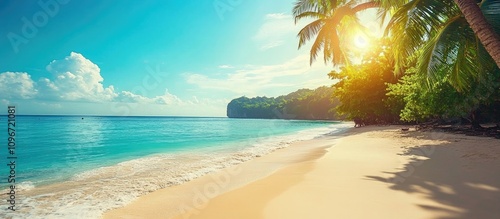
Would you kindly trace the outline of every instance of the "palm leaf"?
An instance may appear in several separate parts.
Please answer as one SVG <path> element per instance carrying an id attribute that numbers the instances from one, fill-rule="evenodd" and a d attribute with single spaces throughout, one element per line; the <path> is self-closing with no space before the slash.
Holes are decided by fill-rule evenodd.
<path id="1" fill-rule="evenodd" d="M 463 16 L 457 16 L 449 20 L 438 30 L 434 37 L 429 40 L 424 47 L 422 56 L 418 60 L 419 63 L 418 68 L 419 72 L 426 75 L 431 83 L 445 79 L 459 91 L 470 90 L 470 82 L 478 77 L 478 64 L 480 61 L 477 55 L 477 46 L 474 35 Z"/>
<path id="2" fill-rule="evenodd" d="M 325 28 L 324 28 L 320 30 L 311 48 L 310 53 L 310 62 L 311 66 L 312 64 L 316 59 L 319 51 L 324 47 L 324 43 L 327 35 L 327 32 Z"/>
<path id="3" fill-rule="evenodd" d="M 390 36 L 394 39 L 395 47 L 396 73 L 401 73 L 405 65 L 405 60 L 424 44 L 426 41 L 434 35 L 436 31 L 436 27 L 440 27 L 444 23 L 451 17 L 455 16 L 460 11 L 453 5 L 451 0 L 440 1 L 434 0 L 412 0 L 414 1 L 409 1 L 398 9 L 390 20 L 384 34 Z"/>
<path id="4" fill-rule="evenodd" d="M 500 34 L 500 1 L 498 0 L 485 0 L 481 3 L 480 7 L 485 17 L 489 24 L 491 24 L 497 34 Z M 487 61 L 489 62 L 484 62 L 482 66 L 484 66 L 486 72 L 487 70 L 491 71 L 498 72 L 498 67 L 497 67 L 492 59 L 491 59 Z M 478 49 L 478 56 L 482 58 L 483 59 L 485 59 L 490 56 L 482 44 L 477 40 L 478 41 L 477 45 Z"/>
<path id="5" fill-rule="evenodd" d="M 317 34 L 323 28 L 324 24 L 325 23 L 323 19 L 319 19 L 310 23 L 300 30 L 298 34 L 299 39 L 299 43 L 298 48 L 300 49 L 303 45 Z"/>
<path id="6" fill-rule="evenodd" d="M 318 2 L 314 0 L 298 0 L 295 4 L 295 5 L 292 11 L 294 16 L 300 15 L 301 14 L 305 12 L 316 11 L 318 11 Z"/>
<path id="7" fill-rule="evenodd" d="M 324 14 L 316 12 L 308 11 L 310 12 L 304 12 L 300 14 L 295 16 L 295 24 L 297 24 L 297 23 L 300 19 L 307 18 L 319 19 L 323 19 L 325 18 Z"/>

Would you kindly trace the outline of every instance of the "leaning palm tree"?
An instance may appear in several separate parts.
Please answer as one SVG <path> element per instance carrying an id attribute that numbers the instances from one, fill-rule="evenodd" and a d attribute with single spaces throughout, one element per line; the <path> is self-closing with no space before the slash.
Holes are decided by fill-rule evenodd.
<path id="1" fill-rule="evenodd" d="M 444 0 L 440 1 L 430 0 L 372 0 L 377 3 L 384 15 L 389 11 L 401 11 L 401 9 L 409 14 L 417 14 L 412 10 L 425 7 L 429 11 L 420 11 L 420 15 L 427 17 L 435 15 L 442 16 L 444 11 L 443 10 L 460 12 L 458 16 L 462 16 L 467 22 L 480 42 L 484 47 L 487 52 L 493 59 L 499 69 L 500 67 L 500 38 L 498 29 L 500 22 L 498 15 L 500 12 L 500 0 Z M 420 24 L 422 25 L 427 25 L 426 22 Z M 435 28 L 440 26 L 431 26 Z M 420 28 L 425 28 L 424 26 Z"/>
<path id="2" fill-rule="evenodd" d="M 458 6 L 472 29 L 480 41 L 484 46 L 486 50 L 496 63 L 497 67 L 500 67 L 500 38 L 499 34 L 498 27 L 500 27 L 500 19 L 498 19 L 498 15 L 500 11 L 500 1 L 488 0 L 481 1 L 481 6 L 486 5 L 485 7 L 479 7 L 475 0 L 453 0 Z M 497 29 L 495 32 L 495 25 Z"/>
<path id="3" fill-rule="evenodd" d="M 429 81 L 445 78 L 458 90 L 467 90 L 473 83 L 481 80 L 496 71 L 497 66 L 493 60 L 490 52 L 482 46 L 481 41 L 457 5 L 453 0 L 414 0 L 410 1 L 399 1 L 400 5 L 392 17 L 385 33 L 391 36 L 394 42 L 397 71 L 403 68 L 408 57 L 423 47 L 423 53 L 419 58 L 418 64 L 419 72 L 428 75 Z M 486 1 L 480 4 L 480 12 L 486 20 L 487 24 L 499 31 L 500 27 L 500 1 Z"/>
<path id="4" fill-rule="evenodd" d="M 456 67 L 450 69 L 450 81 L 456 88 L 461 89 L 471 83 L 470 78 L 475 76 L 473 72 L 483 72 L 471 67 L 476 65 L 481 68 L 491 62 L 487 54 L 492 57 L 496 66 L 500 68 L 500 40 L 498 36 L 500 24 L 500 0 L 485 0 L 481 1 L 471 0 L 384 0 L 363 1 L 308 0 L 298 0 L 293 11 L 296 22 L 303 18 L 311 18 L 316 19 L 299 31 L 299 48 L 312 38 L 317 35 L 311 50 L 311 63 L 315 60 L 319 52 L 323 49 L 325 62 L 331 61 L 335 64 L 348 63 L 349 59 L 345 46 L 340 46 L 345 33 L 354 26 L 359 28 L 359 23 L 355 16 L 357 12 L 368 8 L 377 7 L 381 8 L 381 14 L 393 13 L 388 29 L 396 40 L 396 70 L 400 70 L 407 58 L 423 45 L 426 45 L 426 52 L 422 60 L 421 69 L 430 75 L 431 80 L 436 74 L 435 68 L 439 63 Z M 476 43 L 463 44 L 465 39 L 475 38 L 477 36 Z M 454 43 L 446 43 L 445 39 L 452 40 Z M 480 56 L 477 60 L 471 57 Z M 449 35 L 455 33 L 455 37 Z M 455 60 L 452 64 L 449 60 Z"/>
<path id="5" fill-rule="evenodd" d="M 310 65 L 315 61 L 320 51 L 323 50 L 324 63 L 332 62 L 334 65 L 339 64 L 348 64 L 350 61 L 349 49 L 340 45 L 348 41 L 357 30 L 364 29 L 355 13 L 374 6 L 378 4 L 374 2 L 367 2 L 359 4 L 353 0 L 349 1 L 341 0 L 298 0 L 293 9 L 293 14 L 295 18 L 295 23 L 302 19 L 313 19 L 313 21 L 300 30 L 298 34 L 299 40 L 299 50 L 308 41 L 316 37 L 310 51 Z"/>

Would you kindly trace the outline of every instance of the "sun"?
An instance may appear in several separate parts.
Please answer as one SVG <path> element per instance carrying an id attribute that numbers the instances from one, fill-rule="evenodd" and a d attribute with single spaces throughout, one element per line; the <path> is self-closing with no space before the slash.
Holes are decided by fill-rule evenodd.
<path id="1" fill-rule="evenodd" d="M 354 45 L 359 49 L 366 49 L 369 45 L 369 39 L 365 36 L 361 34 L 357 34 L 354 38 Z"/>

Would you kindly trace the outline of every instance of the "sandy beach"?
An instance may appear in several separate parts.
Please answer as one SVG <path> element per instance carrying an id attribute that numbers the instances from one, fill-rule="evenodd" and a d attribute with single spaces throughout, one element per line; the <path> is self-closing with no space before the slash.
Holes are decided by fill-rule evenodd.
<path id="1" fill-rule="evenodd" d="M 127 206 L 106 212 L 103 218 L 177 218 L 251 219 L 262 218 L 430 218 L 438 219 L 453 218 L 500 218 L 500 141 L 496 139 L 434 132 L 401 131 L 401 126 L 374 126 L 353 129 L 339 136 L 329 136 L 309 141 L 300 142 L 262 157 L 199 178 L 183 184 L 156 191 L 143 196 Z"/>

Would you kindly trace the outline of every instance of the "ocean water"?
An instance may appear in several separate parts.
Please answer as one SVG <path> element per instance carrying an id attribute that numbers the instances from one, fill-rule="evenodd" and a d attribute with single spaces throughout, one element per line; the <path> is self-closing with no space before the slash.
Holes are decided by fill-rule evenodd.
<path id="1" fill-rule="evenodd" d="M 16 188 L 16 212 L 7 211 L 8 204 L 5 200 L 0 203 L 0 218 L 99 218 L 104 211 L 125 205 L 141 195 L 169 186 L 183 183 L 216 170 L 240 163 L 284 147 L 296 141 L 311 139 L 322 135 L 339 133 L 347 129 L 348 125 L 342 123 L 319 121 L 244 119 L 186 117 L 122 117 L 56 116 L 16 116 Z M 0 153 L 2 163 L 7 163 L 7 149 Z M 4 195 L 7 191 L 6 178 L 0 185 Z M 9 171 L 8 166 L 0 169 L 7 176 Z M 7 145 L 6 135 L 1 141 L 1 145 Z M 7 123 L 5 116 L 0 122 Z"/>

